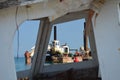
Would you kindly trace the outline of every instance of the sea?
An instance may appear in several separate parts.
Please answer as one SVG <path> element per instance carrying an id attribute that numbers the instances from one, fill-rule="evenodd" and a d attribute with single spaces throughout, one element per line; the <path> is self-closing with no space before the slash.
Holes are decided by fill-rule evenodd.
<path id="1" fill-rule="evenodd" d="M 26 63 L 25 65 L 25 58 L 23 57 L 18 57 L 20 58 L 15 57 L 14 59 L 15 63 L 16 72 L 20 71 L 27 70 L 31 68 L 31 64 L 27 65 Z M 47 66 L 52 64 L 53 63 L 47 62 L 43 65 Z"/>
<path id="2" fill-rule="evenodd" d="M 16 70 L 17 72 L 20 71 L 27 70 L 31 68 L 31 63 L 30 65 L 26 65 L 25 62 L 25 58 L 23 57 L 15 58 L 17 57 L 14 58 Z"/>

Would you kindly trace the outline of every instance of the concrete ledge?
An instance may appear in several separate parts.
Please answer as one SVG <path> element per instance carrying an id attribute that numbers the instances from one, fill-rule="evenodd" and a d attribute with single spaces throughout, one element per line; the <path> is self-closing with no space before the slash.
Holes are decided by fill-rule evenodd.
<path id="1" fill-rule="evenodd" d="M 71 69 L 71 68 L 76 69 L 81 69 L 94 67 L 99 65 L 97 64 L 95 64 L 94 60 L 89 60 L 87 61 L 86 61 L 75 63 L 59 64 L 56 64 L 45 66 L 44 67 L 43 73 L 50 72 L 63 71 L 65 71 Z"/>
<path id="2" fill-rule="evenodd" d="M 32 78 L 34 79 L 32 80 L 97 80 L 98 78 L 98 67 L 97 66 L 95 67 L 83 69 L 70 69 L 66 71 L 56 72 L 52 72 L 46 73 L 38 74 Z"/>
<path id="3" fill-rule="evenodd" d="M 29 77 L 30 73 L 30 70 L 23 70 L 25 71 L 21 71 L 17 72 L 17 78 L 22 78 Z"/>

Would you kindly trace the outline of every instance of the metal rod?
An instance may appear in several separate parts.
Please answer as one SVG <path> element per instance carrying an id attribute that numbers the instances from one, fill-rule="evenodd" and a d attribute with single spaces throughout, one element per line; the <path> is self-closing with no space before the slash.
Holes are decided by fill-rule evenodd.
<path id="1" fill-rule="evenodd" d="M 58 27 L 54 26 L 54 40 L 57 40 L 57 28 Z"/>
<path id="2" fill-rule="evenodd" d="M 87 29 L 86 22 L 84 22 L 84 50 L 87 51 L 88 49 L 88 42 Z"/>

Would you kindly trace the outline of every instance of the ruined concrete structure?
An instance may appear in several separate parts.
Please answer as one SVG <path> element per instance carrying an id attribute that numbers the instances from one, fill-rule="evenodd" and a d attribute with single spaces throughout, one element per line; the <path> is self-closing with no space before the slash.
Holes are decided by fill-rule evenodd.
<path id="1" fill-rule="evenodd" d="M 34 58 L 34 62 L 30 71 L 27 71 L 25 75 L 31 75 L 31 78 L 35 76 L 39 73 L 45 73 L 49 72 L 67 70 L 71 68 L 80 69 L 87 67 L 99 66 L 99 71 L 100 75 L 99 75 L 102 79 L 103 80 L 116 80 L 120 79 L 120 62 L 119 64 L 120 58 L 120 28 L 120 0 L 0 0 L 0 44 L 1 42 L 0 51 L 1 55 L 0 58 L 0 62 L 1 66 L 0 67 L 0 80 L 17 80 L 17 75 L 16 75 L 14 59 L 13 51 L 12 47 L 13 43 L 13 39 L 16 31 L 20 25 L 22 23 L 27 20 L 34 20 L 32 19 L 40 20 L 40 26 L 38 36 L 36 43 L 36 47 L 35 52 L 36 54 Z M 92 51 L 93 60 L 88 62 L 75 64 L 61 65 L 53 65 L 45 67 L 43 64 L 44 64 L 45 58 L 45 52 L 47 48 L 48 43 L 52 27 L 52 25 L 69 21 L 73 20 L 82 19 L 80 18 L 85 18 L 86 22 L 86 26 L 88 26 L 88 30 L 90 42 L 90 46 Z M 42 50 L 39 49 L 41 48 Z"/>

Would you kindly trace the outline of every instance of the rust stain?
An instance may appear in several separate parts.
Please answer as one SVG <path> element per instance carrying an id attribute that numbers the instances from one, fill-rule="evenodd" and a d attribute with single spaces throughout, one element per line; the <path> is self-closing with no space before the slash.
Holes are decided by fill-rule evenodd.
<path id="1" fill-rule="evenodd" d="M 86 22 L 86 27 L 90 28 L 91 26 L 92 18 L 95 12 L 94 10 L 90 9 L 88 13 L 88 18 Z M 89 34 L 89 32 L 88 30 L 86 34 Z"/>
<path id="2" fill-rule="evenodd" d="M 96 12 L 94 22 L 94 26 L 96 26 L 96 20 L 99 14 L 97 13 Z"/>
<path id="3" fill-rule="evenodd" d="M 30 5 L 26 5 L 26 8 L 31 8 L 31 6 Z"/>

